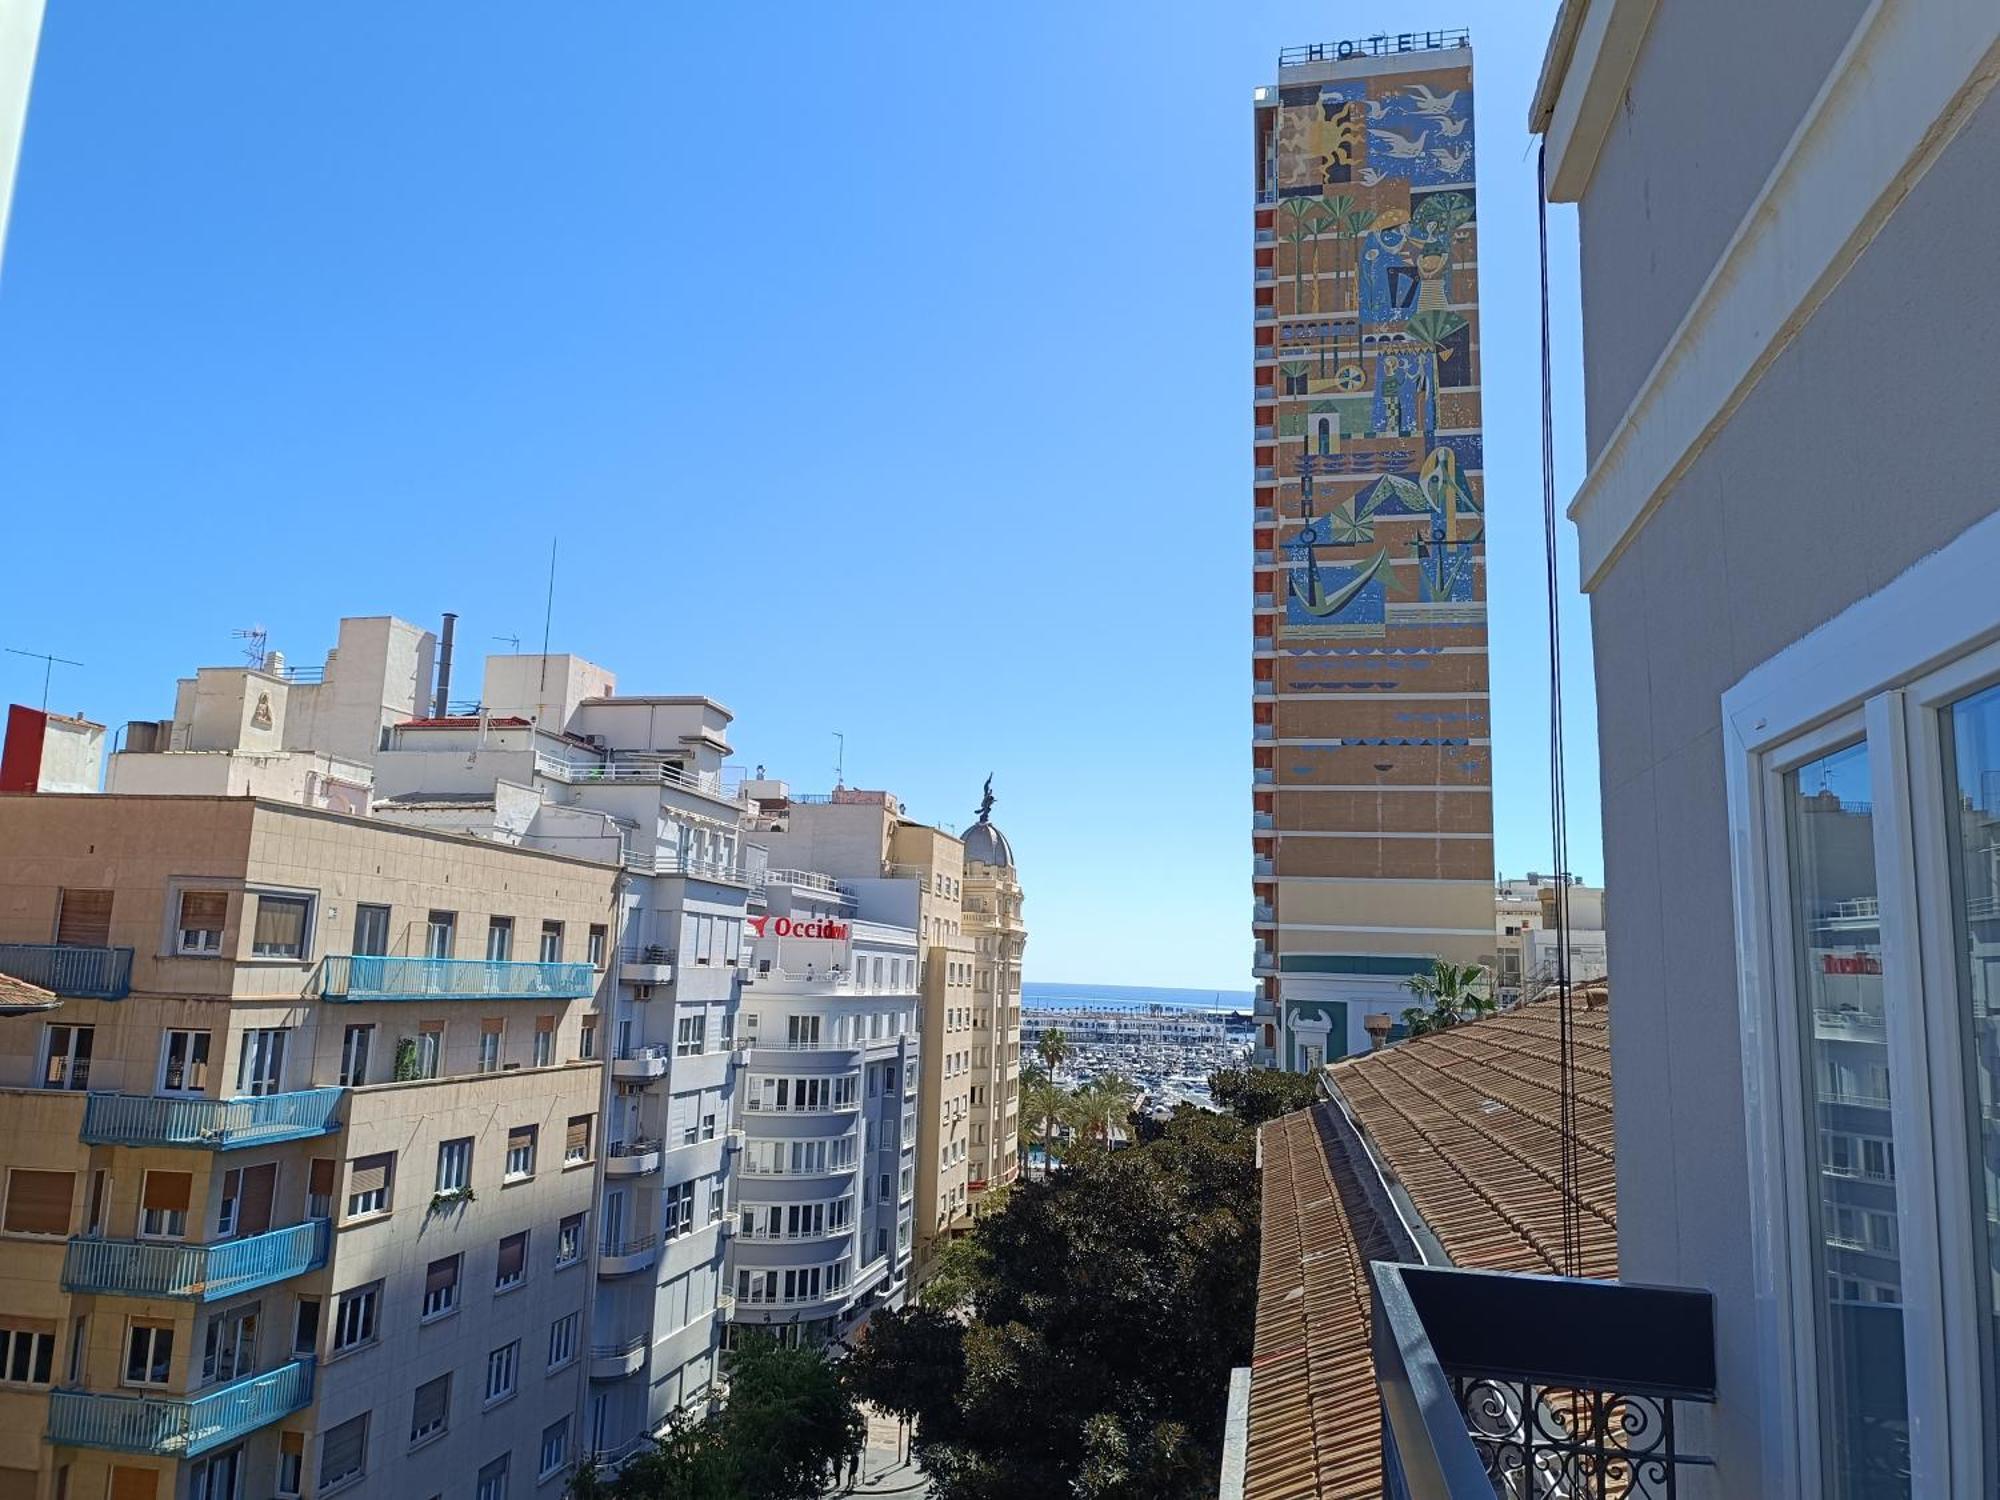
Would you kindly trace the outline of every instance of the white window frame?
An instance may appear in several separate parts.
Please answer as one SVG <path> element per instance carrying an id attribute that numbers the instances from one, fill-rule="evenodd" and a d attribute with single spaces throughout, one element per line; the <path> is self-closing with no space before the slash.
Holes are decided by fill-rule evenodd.
<path id="1" fill-rule="evenodd" d="M 207 1074 L 213 1070 L 216 1061 L 214 1034 L 209 1028 L 163 1028 L 156 1082 L 156 1094 L 166 1097 L 199 1098 L 207 1095 Z M 183 1087 L 170 1087 L 167 1081 L 172 1049 L 176 1038 L 184 1039 L 186 1051 L 182 1066 Z M 188 1088 L 185 1081 L 195 1065 L 193 1057 L 197 1039 L 201 1040 L 204 1055 L 199 1063 L 204 1075 L 203 1084 Z"/>
<path id="2" fill-rule="evenodd" d="M 1948 897 L 1917 895 L 1945 889 L 1949 860 L 1939 722 L 1943 707 L 2000 680 L 2000 623 L 1992 609 L 1991 581 L 2000 566 L 2000 515 L 1993 515 L 1747 673 L 1720 700 L 1731 849 L 1747 1155 L 1749 1161 L 1759 1425 L 1767 1434 L 1761 1492 L 1813 1494 L 1823 1490 L 1816 1304 L 1824 1292 L 1813 1275 L 1805 1125 L 1810 1121 L 1793 967 L 1794 944 L 1781 781 L 1787 769 L 1864 737 L 1868 745 L 1896 1157 L 1912 1494 L 1987 1493 L 2000 1476 L 1985 1475 L 1983 1385 L 1979 1340 L 1962 1337 L 1977 1317 L 1970 1140 L 1954 927 Z"/>

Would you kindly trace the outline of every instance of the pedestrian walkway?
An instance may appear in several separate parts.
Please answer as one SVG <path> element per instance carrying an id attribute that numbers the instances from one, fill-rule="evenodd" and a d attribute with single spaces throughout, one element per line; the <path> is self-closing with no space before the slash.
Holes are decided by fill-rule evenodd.
<path id="1" fill-rule="evenodd" d="M 824 1492 L 827 1497 L 897 1497 L 901 1500 L 918 1500 L 931 1494 L 927 1478 L 908 1456 L 909 1430 L 894 1417 L 863 1406 L 868 1432 L 860 1467 L 851 1484 L 845 1474 L 838 1484 Z"/>

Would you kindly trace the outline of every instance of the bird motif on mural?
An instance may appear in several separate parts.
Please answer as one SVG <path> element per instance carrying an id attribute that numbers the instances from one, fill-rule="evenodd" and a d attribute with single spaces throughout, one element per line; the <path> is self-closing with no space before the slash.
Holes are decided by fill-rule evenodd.
<path id="1" fill-rule="evenodd" d="M 1463 171 L 1471 155 L 1471 148 L 1468 146 L 1452 148 L 1438 147 L 1432 154 L 1437 163 L 1444 172 L 1451 175 L 1457 175 Z"/>
<path id="2" fill-rule="evenodd" d="M 1371 97 L 1364 100 L 1368 120 L 1373 121 L 1378 121 L 1386 119 L 1388 99 Z"/>
<path id="3" fill-rule="evenodd" d="M 1393 158 L 1404 159 L 1420 158 L 1428 145 L 1429 130 L 1422 131 L 1415 139 L 1387 130 L 1370 129 L 1369 133 L 1372 139 L 1382 143 L 1387 154 Z"/>
<path id="4" fill-rule="evenodd" d="M 1439 118 L 1437 124 L 1441 139 L 1453 139 L 1461 136 L 1470 122 L 1469 118 L 1446 118 Z"/>
<path id="5" fill-rule="evenodd" d="M 1371 167 L 1362 167 L 1359 172 L 1359 178 L 1363 186 L 1373 187 L 1385 180 L 1386 174 L 1378 169 Z"/>
<path id="6" fill-rule="evenodd" d="M 1414 84 L 1407 90 L 1417 113 L 1440 118 L 1449 116 L 1461 91 L 1455 90 L 1439 95 L 1423 84 Z"/>

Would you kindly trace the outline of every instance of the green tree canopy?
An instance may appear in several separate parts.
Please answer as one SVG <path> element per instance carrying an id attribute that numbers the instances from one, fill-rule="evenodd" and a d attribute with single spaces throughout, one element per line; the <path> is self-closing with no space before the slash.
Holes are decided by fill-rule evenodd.
<path id="1" fill-rule="evenodd" d="M 1246 1124 L 1254 1127 L 1274 1118 L 1310 1106 L 1317 1098 L 1317 1082 L 1313 1076 L 1274 1068 L 1246 1068 L 1221 1069 L 1209 1077 L 1210 1094 L 1217 1105 L 1229 1111 Z"/>
<path id="2" fill-rule="evenodd" d="M 1229 1370 L 1248 1359 L 1254 1313 L 1258 1212 L 1253 1132 L 1238 1119 L 1185 1109 L 1168 1121 L 1157 1138 L 1118 1153 L 1093 1152 L 1057 1176 L 1017 1185 L 1001 1211 L 983 1218 L 970 1236 L 979 1243 L 961 1303 L 877 1315 L 847 1370 L 857 1394 L 916 1422 L 915 1452 L 940 1500 L 1019 1500 L 1026 1496 L 1088 1496 L 1095 1500 L 1186 1500 L 1213 1495 Z"/>

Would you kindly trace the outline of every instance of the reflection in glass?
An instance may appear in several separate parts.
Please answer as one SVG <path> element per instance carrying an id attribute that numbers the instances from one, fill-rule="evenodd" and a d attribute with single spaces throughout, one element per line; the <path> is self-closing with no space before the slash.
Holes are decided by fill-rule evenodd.
<path id="1" fill-rule="evenodd" d="M 1801 767 L 1786 777 L 1789 860 L 1797 943 L 1797 987 L 1814 1103 L 1809 1149 L 1817 1223 L 1812 1238 L 1820 1291 L 1819 1334 L 1826 1495 L 1856 1500 L 1909 1496 L 1908 1421 L 1902 1339 L 1901 1274 L 1878 901 L 1866 746 L 1858 743 Z"/>
<path id="2" fill-rule="evenodd" d="M 1950 800 L 1947 821 L 1952 847 L 1954 918 L 1957 936 L 1959 994 L 1967 1054 L 1967 1093 L 1972 1131 L 1974 1261 L 1988 1269 L 1978 1281 L 1983 1364 L 1987 1372 L 1983 1393 L 1989 1473 L 2000 1472 L 1996 1459 L 1995 1387 L 1999 1384 L 1994 1317 L 2000 1271 L 2000 1236 L 1994 1220 L 2000 1213 L 2000 687 L 1967 698 L 1946 711 L 1943 737 Z"/>

